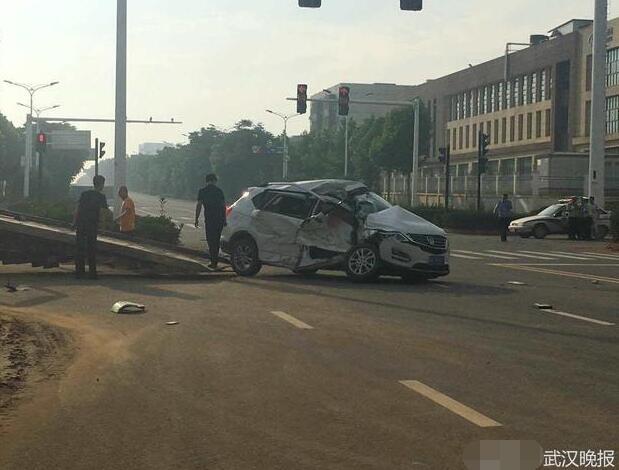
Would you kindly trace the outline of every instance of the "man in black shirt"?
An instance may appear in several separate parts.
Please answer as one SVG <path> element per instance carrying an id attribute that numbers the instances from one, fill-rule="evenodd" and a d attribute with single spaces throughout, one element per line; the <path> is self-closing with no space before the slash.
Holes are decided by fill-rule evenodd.
<path id="1" fill-rule="evenodd" d="M 199 191 L 197 200 L 195 219 L 195 227 L 199 228 L 199 219 L 203 206 L 204 208 L 206 236 L 211 262 L 209 267 L 213 269 L 217 268 L 220 248 L 220 241 L 223 228 L 226 224 L 226 211 L 225 198 L 221 189 L 216 186 L 217 178 L 216 174 L 210 174 L 206 176 L 206 186 Z"/>
<path id="2" fill-rule="evenodd" d="M 76 231 L 77 246 L 75 259 L 76 275 L 79 279 L 85 275 L 85 256 L 88 260 L 89 270 L 89 277 L 93 279 L 97 279 L 96 253 L 97 233 L 101 209 L 109 211 L 106 198 L 102 192 L 105 184 L 105 177 L 98 175 L 93 178 L 94 189 L 85 192 L 81 194 L 75 215 L 74 224 Z"/>

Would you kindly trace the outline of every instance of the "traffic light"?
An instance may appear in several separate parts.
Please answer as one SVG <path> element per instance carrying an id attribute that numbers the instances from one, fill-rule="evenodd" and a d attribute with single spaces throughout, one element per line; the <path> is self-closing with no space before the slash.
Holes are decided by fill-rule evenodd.
<path id="1" fill-rule="evenodd" d="M 106 144 L 104 143 L 106 142 L 99 142 L 98 155 L 99 158 L 103 158 L 103 157 L 106 153 L 104 149 Z"/>
<path id="2" fill-rule="evenodd" d="M 421 11 L 423 8 L 423 0 L 400 0 L 400 6 L 401 10 L 414 11 Z"/>
<path id="3" fill-rule="evenodd" d="M 45 153 L 47 145 L 47 137 L 45 133 L 41 132 L 37 134 L 37 141 L 36 146 L 37 152 L 41 153 L 39 154 Z"/>
<path id="4" fill-rule="evenodd" d="M 308 84 L 297 84 L 297 114 L 305 114 L 307 111 L 307 96 Z"/>
<path id="5" fill-rule="evenodd" d="M 446 147 L 440 147 L 439 150 L 439 161 L 442 163 L 447 163 L 449 158 L 449 149 Z"/>
<path id="6" fill-rule="evenodd" d="M 300 0 L 298 1 L 299 7 L 312 8 L 320 8 L 321 6 L 321 0 Z"/>
<path id="7" fill-rule="evenodd" d="M 350 88 L 345 86 L 339 88 L 339 116 L 348 116 L 349 112 L 350 94 Z"/>
<path id="8" fill-rule="evenodd" d="M 488 146 L 490 145 L 490 136 L 481 132 L 479 134 L 478 157 L 478 162 L 479 174 L 486 173 L 488 160 L 486 156 L 489 152 Z"/>

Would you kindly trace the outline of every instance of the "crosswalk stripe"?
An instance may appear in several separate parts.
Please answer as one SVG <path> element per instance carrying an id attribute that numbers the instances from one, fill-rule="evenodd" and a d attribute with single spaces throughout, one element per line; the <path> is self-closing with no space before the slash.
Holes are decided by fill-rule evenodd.
<path id="1" fill-rule="evenodd" d="M 582 316 L 565 312 L 559 311 L 552 309 L 546 309 L 540 311 L 546 313 L 551 313 L 557 315 L 571 318 L 596 324 L 606 326 L 614 326 L 615 324 L 613 323 Z"/>
<path id="2" fill-rule="evenodd" d="M 450 253 L 451 258 L 452 257 L 466 259 L 475 260 L 479 260 L 483 258 L 471 256 L 454 253 Z"/>
<path id="3" fill-rule="evenodd" d="M 523 253 L 533 254 L 540 255 L 546 255 L 559 258 L 563 258 L 581 260 L 589 260 L 592 258 L 590 258 L 579 256 L 570 255 L 558 254 L 554 252 L 547 252 L 543 253 L 531 251 L 520 251 Z"/>
<path id="4" fill-rule="evenodd" d="M 278 311 L 272 311 L 271 313 L 282 320 L 287 322 L 291 324 L 300 329 L 313 329 L 313 327 L 290 315 L 284 312 Z"/>
<path id="5" fill-rule="evenodd" d="M 513 260 L 519 259 L 517 257 L 492 254 L 486 253 L 482 253 L 464 250 L 451 250 L 460 253 L 464 253 L 464 254 L 477 256 L 495 258 Z"/>
<path id="6" fill-rule="evenodd" d="M 595 253 L 587 252 L 582 253 L 587 256 L 590 256 L 603 259 L 615 260 L 619 260 L 619 255 L 609 254 Z"/>
<path id="7" fill-rule="evenodd" d="M 574 278 L 592 280 L 609 283 L 619 284 L 619 278 L 606 277 L 565 271 L 543 268 L 536 265 L 520 264 L 492 264 L 494 266 L 519 270 L 528 271 Z"/>
<path id="8" fill-rule="evenodd" d="M 591 259 L 593 259 L 590 255 L 586 255 L 581 253 L 568 252 L 558 251 L 554 251 L 550 253 L 553 253 L 563 255 L 574 256 Z"/>
<path id="9" fill-rule="evenodd" d="M 529 255 L 518 253 L 518 254 L 510 252 L 507 252 L 495 250 L 488 250 L 489 252 L 508 255 L 516 256 L 520 257 L 536 259 L 545 260 L 554 260 L 556 259 L 550 257 L 533 255 Z"/>

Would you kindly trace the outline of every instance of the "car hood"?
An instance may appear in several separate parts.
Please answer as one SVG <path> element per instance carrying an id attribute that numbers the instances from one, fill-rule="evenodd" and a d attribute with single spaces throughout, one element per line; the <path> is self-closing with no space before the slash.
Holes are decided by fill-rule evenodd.
<path id="1" fill-rule="evenodd" d="M 524 223 L 539 221 L 544 220 L 555 219 L 560 220 L 560 218 L 556 218 L 544 216 L 536 215 L 535 216 L 531 216 L 518 219 L 512 221 L 511 224 L 526 224 Z"/>
<path id="2" fill-rule="evenodd" d="M 398 206 L 394 206 L 388 209 L 368 215 L 365 224 L 366 229 L 403 232 L 407 234 L 409 233 L 423 235 L 437 235 L 446 236 L 446 232 L 442 229 L 413 213 Z"/>

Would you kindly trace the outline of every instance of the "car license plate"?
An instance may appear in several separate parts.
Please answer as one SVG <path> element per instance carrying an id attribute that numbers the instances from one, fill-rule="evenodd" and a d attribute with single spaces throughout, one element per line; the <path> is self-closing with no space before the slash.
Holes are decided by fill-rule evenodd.
<path id="1" fill-rule="evenodd" d="M 444 265 L 445 263 L 445 257 L 441 256 L 431 256 L 429 262 L 430 265 Z"/>

